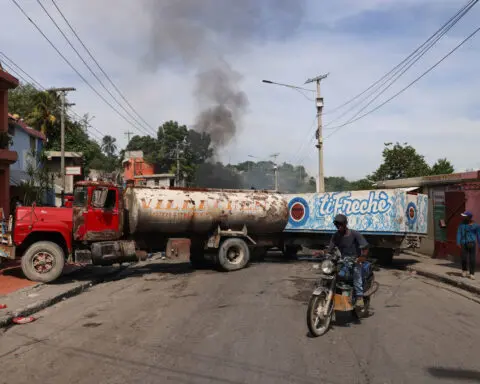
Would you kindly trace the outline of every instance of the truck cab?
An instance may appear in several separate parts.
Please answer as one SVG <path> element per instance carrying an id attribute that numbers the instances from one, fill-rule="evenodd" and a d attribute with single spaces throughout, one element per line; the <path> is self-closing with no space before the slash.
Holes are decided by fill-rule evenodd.
<path id="1" fill-rule="evenodd" d="M 85 242 L 120 240 L 123 235 L 123 197 L 120 188 L 111 183 L 95 182 L 78 182 L 74 190 L 73 213 L 73 235 L 74 241 Z"/>

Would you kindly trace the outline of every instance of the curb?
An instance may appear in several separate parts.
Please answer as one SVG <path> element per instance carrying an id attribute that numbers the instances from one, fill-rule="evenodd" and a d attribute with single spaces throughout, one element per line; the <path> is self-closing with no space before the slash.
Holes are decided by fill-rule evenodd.
<path id="1" fill-rule="evenodd" d="M 81 283 L 77 286 L 46 299 L 29 305 L 24 308 L 0 317 L 0 328 L 5 328 L 14 324 L 12 320 L 16 317 L 23 317 L 30 316 L 42 310 L 69 298 L 76 296 L 93 286 L 100 284 L 106 281 L 106 280 L 122 273 L 132 265 L 121 267 L 119 270 L 113 271 L 95 279 Z"/>
<path id="2" fill-rule="evenodd" d="M 432 279 L 461 289 L 480 296 L 480 288 L 464 282 L 442 275 L 409 266 L 407 268 L 408 271 L 414 272 L 418 275 Z"/>

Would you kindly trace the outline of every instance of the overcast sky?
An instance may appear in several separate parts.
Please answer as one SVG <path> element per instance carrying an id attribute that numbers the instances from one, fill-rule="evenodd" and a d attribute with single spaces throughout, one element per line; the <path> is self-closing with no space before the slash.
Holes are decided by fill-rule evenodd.
<path id="1" fill-rule="evenodd" d="M 93 54 L 143 118 L 154 128 L 170 119 L 189 125 L 193 125 L 200 107 L 194 95 L 198 66 L 196 56 L 208 51 L 223 57 L 240 76 L 235 86 L 246 94 L 249 102 L 245 114 L 239 118 L 238 133 L 220 153 L 222 161 L 234 163 L 250 159 L 249 155 L 264 159 L 274 153 L 280 153 L 278 160 L 304 164 L 312 175 L 317 173 L 317 153 L 313 141 L 315 114 L 314 103 L 295 91 L 261 83 L 262 78 L 301 86 L 307 78 L 329 72 L 329 77 L 321 83 L 325 101 L 325 136 L 329 135 L 328 123 L 344 111 L 328 114 L 330 110 L 363 90 L 397 64 L 450 18 L 466 2 L 457 0 L 305 0 L 305 7 L 295 0 L 257 0 L 266 5 L 254 22 L 237 19 L 249 17 L 250 13 L 220 6 L 225 0 L 205 0 L 205 15 L 189 14 L 186 21 L 196 20 L 207 35 L 208 45 L 195 40 L 191 57 L 176 57 L 178 51 L 166 46 L 177 38 L 173 30 L 171 39 L 165 39 L 166 25 L 175 26 L 176 13 L 163 13 L 161 5 L 173 0 L 156 0 L 158 10 L 154 11 L 150 0 L 56 0 L 59 6 Z M 325 172 L 327 176 L 345 176 L 350 179 L 359 178 L 373 171 L 379 165 L 384 142 L 409 142 L 431 163 L 441 157 L 448 157 L 457 169 L 479 168 L 478 146 L 480 142 L 480 110 L 478 101 L 480 52 L 480 33 L 412 88 L 378 111 L 340 130 L 325 140 Z M 115 136 L 122 148 L 126 143 L 126 130 L 137 132 L 92 92 L 61 58 L 10 0 L 3 0 L 0 28 L 0 49 L 45 87 L 73 86 L 77 89 L 69 98 L 78 114 L 89 113 L 95 117 L 92 123 L 100 132 Z M 477 6 L 377 102 L 383 100 L 401 89 L 478 27 L 480 6 Z M 99 91 L 103 91 L 34 0 L 17 0 L 31 17 L 81 72 Z M 50 0 L 42 0 L 45 6 L 67 31 Z M 357 112 L 358 108 L 330 125 L 335 127 Z M 176 0 L 188 4 L 195 0 Z M 218 12 L 213 16 L 209 13 L 212 8 Z M 152 66 L 152 54 L 157 58 Z"/>

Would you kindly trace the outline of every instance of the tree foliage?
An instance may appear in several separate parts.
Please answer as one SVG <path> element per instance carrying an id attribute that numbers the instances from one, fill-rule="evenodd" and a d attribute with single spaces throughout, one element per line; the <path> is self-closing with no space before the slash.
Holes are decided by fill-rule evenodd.
<path id="1" fill-rule="evenodd" d="M 45 146 L 45 150 L 60 150 L 60 141 L 61 131 L 60 127 L 61 117 L 61 101 L 59 96 L 56 92 L 42 91 L 38 90 L 29 84 L 25 84 L 9 91 L 8 106 L 9 112 L 20 117 L 31 127 L 44 133 L 47 138 L 47 142 Z M 109 160 L 102 152 L 101 146 L 89 137 L 87 131 L 88 115 L 79 121 L 73 120 L 66 112 L 65 121 L 65 151 L 83 152 L 84 156 L 84 173 L 88 175 L 89 169 L 108 170 L 117 165 L 114 159 Z"/>
<path id="2" fill-rule="evenodd" d="M 377 181 L 382 180 L 391 180 L 414 177 L 425 176 L 429 175 L 431 170 L 429 166 L 422 155 L 418 154 L 414 148 L 406 143 L 402 144 L 398 143 L 394 144 L 390 143 L 386 143 L 383 152 L 383 162 L 373 174 L 372 179 Z"/>
<path id="3" fill-rule="evenodd" d="M 431 173 L 433 175 L 435 175 L 450 174 L 454 172 L 454 168 L 452 164 L 445 158 L 444 158 L 437 160 L 437 162 L 432 166 Z"/>

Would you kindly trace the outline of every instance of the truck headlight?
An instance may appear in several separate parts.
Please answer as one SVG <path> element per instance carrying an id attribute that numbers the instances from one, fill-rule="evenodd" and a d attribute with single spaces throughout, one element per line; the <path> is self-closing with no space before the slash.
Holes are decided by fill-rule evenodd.
<path id="1" fill-rule="evenodd" d="M 334 263 L 330 260 L 324 260 L 321 265 L 321 269 L 323 273 L 327 274 L 331 274 L 334 270 Z"/>

